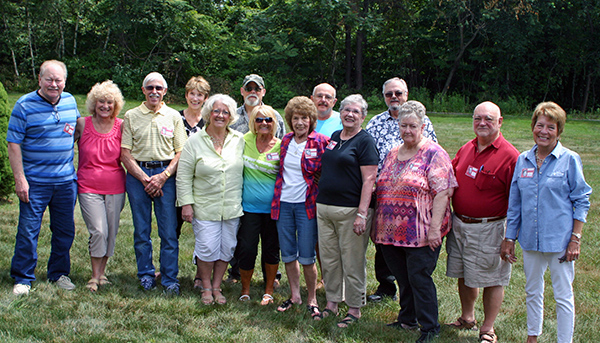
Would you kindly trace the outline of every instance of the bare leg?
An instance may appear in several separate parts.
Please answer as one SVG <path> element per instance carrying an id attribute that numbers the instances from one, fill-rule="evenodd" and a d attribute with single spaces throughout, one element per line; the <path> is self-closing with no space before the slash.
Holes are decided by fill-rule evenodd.
<path id="1" fill-rule="evenodd" d="M 216 301 L 218 297 L 222 297 L 221 289 L 221 285 L 223 277 L 226 271 L 229 262 L 219 260 L 214 262 L 214 268 L 212 284 L 212 293 Z M 218 303 L 224 304 L 226 300 L 223 300 Z M 202 277 L 203 281 L 204 284 L 204 277 Z"/>
<path id="2" fill-rule="evenodd" d="M 202 281 L 202 288 L 203 286 L 202 295 L 202 301 L 206 304 L 212 303 L 212 299 L 211 276 L 216 262 L 206 262 L 202 261 L 196 257 L 197 269 L 199 269 Z"/>
<path id="3" fill-rule="evenodd" d="M 102 275 L 104 274 L 103 261 L 104 257 L 100 258 L 96 257 L 91 257 L 92 274 L 92 278 L 98 280 L 99 280 Z"/>
<path id="4" fill-rule="evenodd" d="M 301 304 L 302 302 L 300 291 L 300 271 L 298 262 L 297 260 L 289 263 L 285 263 L 285 267 L 290 287 L 291 293 L 291 299 L 294 304 Z"/>
<path id="5" fill-rule="evenodd" d="M 467 322 L 472 322 L 475 320 L 474 305 L 479 293 L 479 288 L 471 288 L 465 285 L 464 278 L 459 278 L 458 281 L 459 298 L 460 296 L 461 306 L 462 312 L 460 317 Z M 457 322 L 453 323 L 458 325 L 461 323 Z"/>
<path id="6" fill-rule="evenodd" d="M 503 286 L 496 286 L 484 288 L 483 295 L 483 302 L 484 312 L 485 316 L 483 324 L 481 325 L 480 332 L 494 332 L 494 323 L 497 316 L 500 310 L 504 295 L 504 290 Z"/>
<path id="7" fill-rule="evenodd" d="M 197 263 L 196 273 L 195 275 L 194 284 L 194 288 L 198 288 L 203 287 L 202 280 L 201 272 L 199 263 Z M 199 279 L 201 280 L 198 280 Z"/>
<path id="8" fill-rule="evenodd" d="M 308 305 L 313 306 L 318 306 L 316 295 L 316 290 L 318 273 L 315 262 L 312 264 L 303 266 L 304 274 L 307 287 L 307 301 Z"/>
<path id="9" fill-rule="evenodd" d="M 528 336 L 526 343 L 537 343 L 537 337 L 539 336 Z"/>

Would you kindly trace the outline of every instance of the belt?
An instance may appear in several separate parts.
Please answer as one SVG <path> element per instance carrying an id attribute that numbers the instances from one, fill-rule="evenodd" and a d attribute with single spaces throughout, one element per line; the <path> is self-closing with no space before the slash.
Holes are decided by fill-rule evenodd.
<path id="1" fill-rule="evenodd" d="M 170 164 L 171 160 L 168 160 L 164 161 L 136 161 L 139 165 L 140 166 L 147 169 L 152 169 L 157 168 L 166 167 Z"/>
<path id="2" fill-rule="evenodd" d="M 507 217 L 505 216 L 501 216 L 482 218 L 475 218 L 461 215 L 455 212 L 455 216 L 459 218 L 463 223 L 486 223 L 498 221 L 503 220 Z"/>

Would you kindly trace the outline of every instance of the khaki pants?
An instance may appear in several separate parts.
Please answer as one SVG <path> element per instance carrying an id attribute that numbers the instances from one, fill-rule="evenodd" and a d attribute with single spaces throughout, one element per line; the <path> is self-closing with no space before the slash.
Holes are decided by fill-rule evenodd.
<path id="1" fill-rule="evenodd" d="M 325 205 L 318 203 L 317 208 L 317 216 L 319 243 L 322 271 L 325 282 L 326 297 L 328 301 L 339 303 L 345 301 L 348 306 L 358 308 L 363 307 L 366 303 L 366 250 L 368 246 L 373 210 L 369 208 L 366 226 L 366 232 L 359 236 L 354 233 L 353 227 L 358 208 Z"/>

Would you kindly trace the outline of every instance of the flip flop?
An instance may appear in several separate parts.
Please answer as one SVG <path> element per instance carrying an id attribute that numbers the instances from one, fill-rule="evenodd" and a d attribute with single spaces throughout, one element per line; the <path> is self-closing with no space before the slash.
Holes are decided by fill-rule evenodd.
<path id="1" fill-rule="evenodd" d="M 101 275 L 99 279 L 99 285 L 102 286 L 108 285 L 112 284 L 105 275 Z"/>
<path id="2" fill-rule="evenodd" d="M 264 306 L 273 303 L 273 296 L 269 294 L 264 294 L 261 301 L 260 305 Z"/>
<path id="3" fill-rule="evenodd" d="M 337 326 L 340 328 L 346 328 L 350 326 L 351 324 L 356 323 L 359 321 L 359 318 L 349 313 L 348 313 L 344 319 L 339 322 L 338 322 Z"/>
<path id="4" fill-rule="evenodd" d="M 339 315 L 339 313 L 337 313 L 327 308 L 325 309 L 324 309 L 321 315 L 322 318 L 325 318 L 331 316 L 335 317 Z"/>
<path id="5" fill-rule="evenodd" d="M 477 330 L 477 322 L 478 321 L 474 320 L 471 322 L 465 321 L 462 317 L 458 317 L 457 321 L 455 322 L 446 324 L 446 326 L 448 326 L 455 329 L 461 329 L 475 331 Z"/>
<path id="6" fill-rule="evenodd" d="M 485 333 L 480 333 L 479 336 L 480 343 L 496 343 L 498 342 L 496 334 L 493 332 L 483 332 Z"/>
<path id="7" fill-rule="evenodd" d="M 203 288 L 201 284 L 202 279 L 198 277 L 194 278 L 194 284 L 193 288 L 196 289 L 201 289 Z M 197 281 L 200 281 L 200 285 L 196 284 Z"/>
<path id="8" fill-rule="evenodd" d="M 244 294 L 240 296 L 238 300 L 242 302 L 250 301 L 251 299 L 249 295 L 248 294 Z"/>
<path id="9" fill-rule="evenodd" d="M 291 308 L 294 304 L 291 298 L 289 298 L 280 305 L 277 307 L 277 311 L 282 312 L 284 312 Z"/>
<path id="10" fill-rule="evenodd" d="M 92 278 L 87 282 L 86 287 L 90 292 L 96 292 L 98 289 L 99 284 L 99 280 L 94 278 Z"/>
<path id="11" fill-rule="evenodd" d="M 320 311 L 319 307 L 316 305 L 308 305 L 307 308 L 313 320 L 321 320 L 322 318 L 322 314 Z"/>

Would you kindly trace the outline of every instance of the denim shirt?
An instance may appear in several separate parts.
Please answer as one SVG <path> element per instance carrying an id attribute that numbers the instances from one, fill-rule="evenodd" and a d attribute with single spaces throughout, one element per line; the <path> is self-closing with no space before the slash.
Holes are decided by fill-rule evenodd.
<path id="1" fill-rule="evenodd" d="M 545 252 L 560 252 L 565 250 L 571 238 L 574 219 L 585 223 L 590 204 L 589 199 L 592 189 L 585 181 L 580 158 L 578 154 L 564 147 L 559 141 L 551 154 L 547 156 L 539 171 L 537 167 L 535 153 L 537 145 L 530 150 L 522 153 L 517 161 L 511 185 L 507 218 L 506 238 L 518 239 L 523 250 Z"/>

